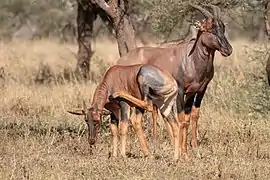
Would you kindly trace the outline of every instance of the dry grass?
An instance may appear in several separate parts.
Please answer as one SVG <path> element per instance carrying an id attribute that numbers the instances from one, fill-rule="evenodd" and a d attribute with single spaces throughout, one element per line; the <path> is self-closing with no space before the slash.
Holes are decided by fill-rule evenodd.
<path id="1" fill-rule="evenodd" d="M 162 121 L 160 121 L 160 133 L 158 146 L 155 152 L 157 159 L 144 159 L 139 149 L 138 141 L 131 128 L 129 138 L 128 151 L 133 155 L 129 158 L 111 161 L 108 157 L 110 137 L 106 129 L 100 138 L 93 155 L 90 155 L 85 133 L 86 129 L 85 123 L 81 118 L 67 114 L 66 109 L 81 107 L 82 100 L 91 100 L 92 94 L 97 82 L 107 67 L 115 62 L 118 56 L 115 44 L 105 40 L 97 42 L 92 68 L 93 81 L 86 84 L 79 84 L 64 77 L 59 84 L 59 76 L 65 76 L 65 69 L 70 73 L 75 66 L 76 62 L 76 45 L 61 45 L 52 40 L 41 40 L 43 41 L 0 43 L 0 68 L 4 67 L 4 72 L 0 72 L 0 98 L 2 102 L 0 106 L 0 179 L 269 179 L 270 169 L 269 161 L 270 157 L 270 128 L 269 123 L 270 93 L 266 81 L 264 66 L 266 53 L 260 53 L 260 51 L 268 48 L 261 45 L 239 40 L 233 43 L 234 49 L 233 55 L 228 58 L 223 58 L 217 53 L 217 58 L 215 62 L 216 72 L 214 79 L 211 83 L 204 100 L 199 123 L 200 127 L 200 147 L 195 151 L 190 151 L 190 160 L 182 160 L 177 163 L 172 162 L 172 149 L 166 134 L 163 130 Z M 37 84 L 37 78 L 51 79 L 49 83 Z M 145 120 L 146 134 L 149 134 L 149 121 Z M 151 149 L 153 150 L 152 140 L 149 138 Z"/>

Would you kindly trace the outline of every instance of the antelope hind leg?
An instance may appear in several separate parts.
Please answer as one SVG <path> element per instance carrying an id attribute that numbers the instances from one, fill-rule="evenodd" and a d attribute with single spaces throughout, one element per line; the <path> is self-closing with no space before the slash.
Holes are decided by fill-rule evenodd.
<path id="1" fill-rule="evenodd" d="M 153 124 L 153 135 L 155 141 L 157 137 L 157 125 L 158 111 L 158 107 L 155 105 L 153 105 L 152 118 L 153 122 L 152 120 Z"/>
<path id="2" fill-rule="evenodd" d="M 142 119 L 142 113 L 137 110 L 135 109 L 137 108 L 133 108 L 131 118 L 130 117 L 133 126 L 138 137 L 140 144 L 142 150 L 145 156 L 149 156 L 150 154 L 149 147 L 148 149 L 148 144 L 146 140 L 145 135 L 143 131 L 141 123 Z M 135 113 L 134 115 L 132 114 Z"/>
<path id="3" fill-rule="evenodd" d="M 153 151 L 154 153 L 157 146 L 157 125 L 158 111 L 158 107 L 155 105 L 153 105 L 152 119 L 153 127 L 153 133 L 152 131 L 153 139 L 154 151 Z"/>
<path id="4" fill-rule="evenodd" d="M 191 142 L 192 148 L 197 148 L 198 146 L 198 122 L 200 110 L 201 103 L 206 91 L 207 87 L 201 92 L 197 93 L 195 101 L 193 107 L 192 105 L 191 115 L 192 131 L 192 138 Z"/>
<path id="5" fill-rule="evenodd" d="M 172 129 L 173 138 L 174 152 L 174 158 L 172 159 L 177 160 L 179 159 L 179 128 L 177 120 L 177 116 L 173 117 L 173 115 L 171 114 L 167 117 L 169 118 L 163 117 L 167 122 L 168 120 L 168 122 Z"/>
<path id="6" fill-rule="evenodd" d="M 150 112 L 154 111 L 153 110 L 153 105 L 146 102 L 138 99 L 132 96 L 127 93 L 120 91 L 121 92 L 116 92 L 112 94 L 112 97 L 115 98 L 120 97 L 125 99 L 131 102 L 137 106 Z"/>

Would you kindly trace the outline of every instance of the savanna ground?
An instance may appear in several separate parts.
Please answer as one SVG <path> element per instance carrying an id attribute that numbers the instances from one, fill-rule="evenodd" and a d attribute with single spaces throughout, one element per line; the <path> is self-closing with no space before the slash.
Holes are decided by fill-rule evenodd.
<path id="1" fill-rule="evenodd" d="M 60 44 L 54 40 L 24 41 L 0 43 L 0 99 L 0 179 L 270 179 L 270 122 L 270 90 L 268 86 L 264 69 L 266 60 L 268 47 L 262 44 L 257 44 L 243 40 L 233 41 L 234 53 L 226 59 L 216 52 L 215 68 L 216 72 L 213 80 L 210 85 L 202 105 L 201 116 L 199 121 L 200 139 L 200 145 L 198 149 L 193 151 L 189 148 L 189 159 L 173 163 L 172 158 L 172 147 L 166 133 L 163 129 L 163 122 L 159 120 L 159 141 L 154 154 L 157 158 L 153 159 L 143 158 L 139 146 L 138 140 L 131 127 L 130 130 L 127 151 L 132 154 L 128 159 L 109 160 L 110 142 L 110 135 L 106 125 L 109 118 L 104 117 L 103 131 L 92 156 L 90 152 L 86 137 L 86 125 L 82 118 L 68 114 L 65 110 L 80 108 L 83 100 L 91 100 L 95 87 L 108 66 L 114 64 L 118 57 L 116 44 L 103 39 L 97 41 L 96 50 L 91 67 L 92 80 L 87 83 L 77 83 L 71 73 L 76 64 L 77 45 L 73 44 Z M 149 137 L 150 147 L 153 152 L 153 143 L 150 135 L 151 129 L 150 115 L 144 122 L 145 134 Z"/>

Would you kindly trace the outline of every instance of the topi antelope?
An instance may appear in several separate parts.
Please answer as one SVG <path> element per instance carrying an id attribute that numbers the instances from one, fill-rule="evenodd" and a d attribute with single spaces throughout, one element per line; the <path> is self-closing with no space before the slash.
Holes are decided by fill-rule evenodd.
<path id="1" fill-rule="evenodd" d="M 187 136 L 190 119 L 192 124 L 192 135 L 191 144 L 193 148 L 197 148 L 197 124 L 201 103 L 209 83 L 213 77 L 214 73 L 214 67 L 213 60 L 214 62 L 215 51 L 219 51 L 222 56 L 226 57 L 232 54 L 233 49 L 225 35 L 225 26 L 220 17 L 220 11 L 219 7 L 212 5 L 208 5 L 213 9 L 213 14 L 200 6 L 191 4 L 189 5 L 198 10 L 204 15 L 205 19 L 196 23 L 198 30 L 196 39 L 192 39 L 188 42 L 184 42 L 170 48 L 146 47 L 142 47 L 131 50 L 130 52 L 118 60 L 118 64 L 124 65 L 141 64 L 147 64 L 155 66 L 168 71 L 176 80 L 180 88 L 178 93 L 179 97 L 177 103 L 178 119 L 180 123 L 180 142 L 181 152 L 187 155 Z M 180 101 L 183 94 L 184 93 L 185 97 L 184 107 L 182 107 Z M 184 87 L 184 92 L 182 91 L 181 87 Z"/>
<path id="2" fill-rule="evenodd" d="M 80 112 L 67 111 L 70 113 L 78 115 L 84 115 L 89 131 L 88 140 L 90 145 L 95 145 L 97 134 L 100 128 L 103 107 L 111 112 L 111 120 L 110 127 L 112 135 L 112 156 L 117 157 L 118 127 L 119 126 L 120 133 L 120 151 L 122 156 L 125 156 L 126 150 L 125 148 L 126 144 L 128 124 L 128 120 L 130 119 L 138 137 L 142 151 L 146 156 L 150 154 L 141 123 L 142 117 L 144 110 L 152 111 L 155 122 L 157 118 L 157 108 L 159 108 L 161 113 L 167 124 L 172 130 L 171 135 L 173 139 L 174 149 L 174 159 L 178 159 L 179 155 L 179 129 L 177 115 L 173 110 L 176 109 L 176 101 L 179 88 L 175 80 L 168 72 L 149 65 L 137 65 L 125 66 L 115 65 L 108 69 L 105 74 L 102 81 L 96 89 L 94 95 L 91 106 L 88 110 L 84 104 L 84 109 Z"/>

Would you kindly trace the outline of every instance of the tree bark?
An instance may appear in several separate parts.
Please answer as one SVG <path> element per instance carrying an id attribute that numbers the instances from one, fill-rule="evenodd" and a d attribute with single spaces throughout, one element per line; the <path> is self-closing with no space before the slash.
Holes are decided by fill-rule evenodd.
<path id="1" fill-rule="evenodd" d="M 260 18 L 260 23 L 258 29 L 257 37 L 256 38 L 259 42 L 263 42 L 265 40 L 266 36 L 266 26 L 264 25 L 267 25 L 263 22 L 266 21 L 262 18 Z"/>
<path id="2" fill-rule="evenodd" d="M 129 8 L 128 4 L 128 0 L 111 0 L 107 1 L 101 0 L 93 0 L 95 3 L 109 15 L 112 21 L 112 24 L 116 34 L 116 38 L 118 43 L 118 47 L 119 55 L 122 56 L 134 48 L 136 48 L 136 43 L 134 29 L 128 12 Z"/>
<path id="3" fill-rule="evenodd" d="M 125 16 L 119 20 L 121 21 L 115 20 L 114 24 L 114 28 L 116 33 L 116 37 L 118 45 L 119 55 L 122 56 L 129 52 L 131 50 L 135 48 L 136 48 L 135 34 L 134 31 L 133 27 L 128 16 L 127 15 L 123 15 Z"/>
<path id="4" fill-rule="evenodd" d="M 91 5 L 88 0 L 77 0 L 78 5 L 77 14 L 77 25 L 78 39 L 77 37 L 78 45 L 78 57 L 76 69 L 76 74 L 84 78 L 85 79 L 89 79 L 89 75 L 90 65 L 91 58 L 94 52 L 92 50 L 91 45 L 93 29 L 93 23 L 97 16 L 97 15 L 95 11 L 95 7 L 91 7 Z"/>
<path id="5" fill-rule="evenodd" d="M 269 41 L 270 39 L 270 26 L 269 22 L 270 18 L 269 20 L 270 12 L 270 1 L 267 1 L 265 5 L 264 21 L 265 25 L 266 33 L 268 37 Z"/>
<path id="6" fill-rule="evenodd" d="M 77 59 L 76 73 L 85 79 L 89 79 L 90 63 L 93 53 L 91 46 L 91 42 L 93 39 L 93 24 L 97 17 L 98 14 L 103 21 L 108 20 L 109 24 L 112 26 L 115 31 L 118 44 L 118 48 L 120 56 L 122 56 L 134 48 L 136 48 L 136 43 L 134 29 L 130 17 L 128 13 L 129 8 L 128 4 L 128 0 L 111 0 L 107 1 L 101 0 L 77 0 L 78 7 L 77 12 L 77 25 L 78 39 L 77 37 L 78 45 L 78 55 Z"/>

